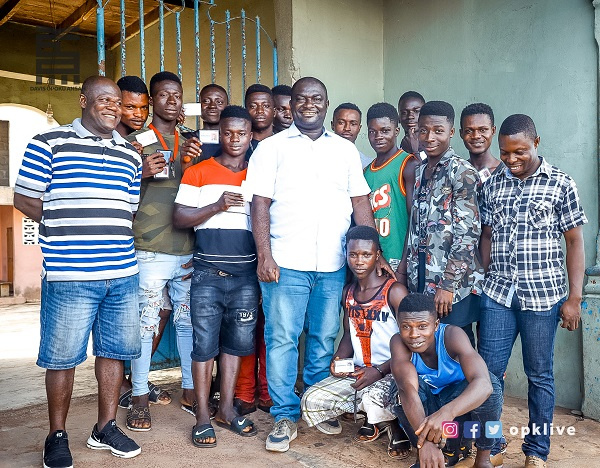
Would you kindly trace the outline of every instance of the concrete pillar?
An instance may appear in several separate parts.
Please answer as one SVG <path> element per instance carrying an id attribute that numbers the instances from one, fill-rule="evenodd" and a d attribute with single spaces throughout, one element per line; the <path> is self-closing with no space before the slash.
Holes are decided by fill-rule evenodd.
<path id="1" fill-rule="evenodd" d="M 596 241 L 596 265 L 585 270 L 589 280 L 584 289 L 584 298 L 582 306 L 583 366 L 584 383 L 583 387 L 584 391 L 582 410 L 585 416 L 595 419 L 600 420 L 600 232 Z M 593 0 L 592 4 L 595 10 L 594 33 L 597 44 L 600 46 L 600 0 Z M 600 79 L 600 65 L 597 73 Z"/>

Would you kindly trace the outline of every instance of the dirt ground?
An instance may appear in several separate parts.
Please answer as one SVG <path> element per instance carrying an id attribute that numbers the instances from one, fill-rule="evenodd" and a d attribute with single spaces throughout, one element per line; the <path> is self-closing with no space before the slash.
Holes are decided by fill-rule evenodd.
<path id="1" fill-rule="evenodd" d="M 142 453 L 134 459 L 124 460 L 113 457 L 106 451 L 94 451 L 87 449 L 85 443 L 95 421 L 96 412 L 95 383 L 93 372 L 93 358 L 91 357 L 76 371 L 76 388 L 69 415 L 67 429 L 75 465 L 81 467 L 127 467 L 162 468 L 195 466 L 224 467 L 246 466 L 251 467 L 297 466 L 327 468 L 381 466 L 409 467 L 414 460 L 413 456 L 403 461 L 389 459 L 386 452 L 387 437 L 368 444 L 355 443 L 352 438 L 358 427 L 352 421 L 344 421 L 342 435 L 326 436 L 300 422 L 298 439 L 292 443 L 289 451 L 282 454 L 269 453 L 264 449 L 265 440 L 272 424 L 271 416 L 259 411 L 250 415 L 258 427 L 259 433 L 257 437 L 245 439 L 215 426 L 218 442 L 217 448 L 201 449 L 192 446 L 190 438 L 194 417 L 179 409 L 180 390 L 177 369 L 151 373 L 151 379 L 171 391 L 174 402 L 165 406 L 152 406 L 153 427 L 150 432 L 140 433 L 125 431 L 141 445 Z M 44 388 L 44 371 L 35 366 L 38 341 L 38 305 L 32 304 L 0 308 L 0 455 L 0 467 L 41 467 L 41 454 L 48 427 Z M 548 467 L 589 468 L 600 467 L 600 422 L 579 418 L 564 409 L 556 408 L 554 426 L 574 426 L 576 436 L 553 435 Z M 502 420 L 509 443 L 504 467 L 523 467 L 523 456 L 520 450 L 521 441 L 519 436 L 509 434 L 508 427 L 526 425 L 527 417 L 526 401 L 507 397 Z M 121 428 L 125 426 L 125 410 L 119 409 L 117 421 Z"/>

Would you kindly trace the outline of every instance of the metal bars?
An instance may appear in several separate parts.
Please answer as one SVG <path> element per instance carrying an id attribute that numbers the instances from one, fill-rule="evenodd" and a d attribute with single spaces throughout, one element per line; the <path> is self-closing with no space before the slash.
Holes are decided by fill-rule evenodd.
<path id="1" fill-rule="evenodd" d="M 247 18 L 245 9 L 240 11 L 240 16 L 232 18 L 230 10 L 225 10 L 225 21 L 215 21 L 210 14 L 210 10 L 217 6 L 214 0 L 193 0 L 195 79 L 196 102 L 200 101 L 201 78 L 200 19 L 200 3 L 208 4 L 207 13 L 209 28 L 209 35 L 211 82 L 215 83 L 217 79 L 216 52 L 216 25 L 225 25 L 225 63 L 227 92 L 231 96 L 232 88 L 232 70 L 234 59 L 231 25 L 233 21 L 240 20 L 240 40 L 241 64 L 240 77 L 243 97 L 248 79 L 247 61 L 248 57 L 248 47 L 246 33 L 246 21 L 255 22 L 255 39 L 256 65 L 255 70 L 256 82 L 260 83 L 262 79 L 262 34 L 265 34 L 272 49 L 273 85 L 278 85 L 278 56 L 276 44 L 262 26 L 259 16 Z M 181 29 L 182 15 L 186 3 L 182 0 L 182 8 L 176 11 L 169 8 L 163 0 L 157 0 L 158 8 L 144 17 L 144 0 L 138 0 L 139 12 L 138 25 L 132 33 L 128 31 L 126 12 L 126 0 L 120 0 L 120 58 L 121 76 L 126 76 L 126 43 L 130 36 L 139 33 L 140 56 L 140 77 L 146 82 L 145 21 L 158 21 L 159 47 L 159 63 L 160 71 L 165 70 L 165 8 L 175 16 L 175 55 L 178 77 L 183 78 Z M 105 75 L 105 39 L 104 30 L 105 0 L 97 0 L 97 34 L 98 74 Z"/>

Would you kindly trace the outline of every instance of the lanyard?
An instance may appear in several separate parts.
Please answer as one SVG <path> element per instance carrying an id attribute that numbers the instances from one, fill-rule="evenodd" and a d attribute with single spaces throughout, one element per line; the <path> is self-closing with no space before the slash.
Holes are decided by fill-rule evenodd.
<path id="1" fill-rule="evenodd" d="M 175 129 L 174 149 L 171 157 L 169 162 L 175 162 L 178 152 L 179 142 L 179 133 Z M 161 133 L 157 130 L 153 124 L 149 124 L 149 128 L 153 130 L 161 144 L 164 150 L 168 151 L 169 149 Z"/>

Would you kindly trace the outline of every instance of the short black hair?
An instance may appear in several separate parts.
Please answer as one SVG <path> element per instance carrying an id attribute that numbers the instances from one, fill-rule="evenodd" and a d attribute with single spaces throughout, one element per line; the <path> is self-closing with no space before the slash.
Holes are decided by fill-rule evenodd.
<path id="1" fill-rule="evenodd" d="M 449 122 L 453 125 L 454 123 L 455 113 L 452 105 L 447 102 L 443 101 L 428 101 L 422 106 L 420 111 L 419 118 L 427 116 L 442 116 L 447 118 Z"/>
<path id="2" fill-rule="evenodd" d="M 327 98 L 327 89 L 325 85 L 322 81 L 317 78 L 308 76 L 309 77 L 303 77 L 299 79 L 293 84 L 292 89 L 292 96 L 293 94 L 295 89 L 302 83 L 307 81 L 311 81 L 316 83 L 324 89 L 325 93 L 325 98 Z"/>
<path id="3" fill-rule="evenodd" d="M 358 225 L 349 229 L 346 235 L 346 241 L 347 245 L 351 240 L 361 240 L 372 241 L 375 246 L 377 251 L 381 250 L 380 242 L 378 233 L 376 229 L 372 227 L 364 225 Z"/>
<path id="4" fill-rule="evenodd" d="M 408 314 L 409 313 L 421 312 L 426 311 L 437 318 L 438 317 L 433 296 L 420 293 L 410 293 L 402 299 L 398 307 L 398 316 L 402 313 Z"/>
<path id="5" fill-rule="evenodd" d="M 468 116 L 481 114 L 489 116 L 492 125 L 494 125 L 494 114 L 492 108 L 488 105 L 484 103 L 474 103 L 468 105 L 462 110 L 460 120 L 461 126 L 462 128 L 462 123 L 464 118 Z"/>
<path id="6" fill-rule="evenodd" d="M 153 95 L 155 87 L 158 83 L 165 81 L 172 81 L 177 83 L 182 87 L 182 82 L 178 75 L 168 71 L 159 72 L 152 76 L 149 87 L 151 97 Z"/>
<path id="7" fill-rule="evenodd" d="M 206 85 L 200 90 L 200 94 L 201 94 L 205 91 L 211 88 L 214 88 L 219 90 L 223 92 L 227 98 L 228 100 L 229 98 L 228 94 L 224 87 L 221 86 L 215 83 L 211 83 Z"/>
<path id="8" fill-rule="evenodd" d="M 361 118 L 362 120 L 362 113 L 360 109 L 356 104 L 348 102 L 346 102 L 341 104 L 336 107 L 333 113 L 333 118 L 335 118 L 336 113 L 341 110 L 353 110 L 358 112 L 360 120 Z"/>
<path id="9" fill-rule="evenodd" d="M 220 115 L 220 122 L 223 122 L 224 119 L 231 118 L 238 118 L 248 120 L 251 124 L 251 117 L 247 109 L 243 107 L 235 105 L 227 105 L 223 110 Z"/>
<path id="10" fill-rule="evenodd" d="M 128 75 L 129 76 L 124 76 L 117 81 L 116 83 L 122 92 L 125 91 L 140 94 L 149 94 L 148 89 L 146 85 L 142 79 L 138 76 Z"/>
<path id="11" fill-rule="evenodd" d="M 522 133 L 534 140 L 538 137 L 537 132 L 534 122 L 528 115 L 522 114 L 513 114 L 506 118 L 501 125 L 499 133 L 501 135 L 512 135 Z"/>
<path id="12" fill-rule="evenodd" d="M 397 109 L 392 105 L 388 103 L 384 102 L 380 102 L 372 105 L 368 110 L 367 115 L 367 124 L 371 119 L 383 118 L 388 117 L 392 123 L 393 122 L 396 127 L 399 121 L 399 117 Z"/>
<path id="13" fill-rule="evenodd" d="M 415 91 L 407 91 L 401 95 L 398 101 L 398 105 L 402 101 L 411 98 L 415 98 L 420 100 L 424 103 L 426 102 L 423 96 L 419 93 Z"/>
<path id="14" fill-rule="evenodd" d="M 273 94 L 271 90 L 268 86 L 261 84 L 256 83 L 258 84 L 253 84 L 248 87 L 245 93 L 245 97 L 244 102 L 246 102 L 251 94 L 258 93 L 265 93 L 271 96 L 272 98 Z"/>
<path id="15" fill-rule="evenodd" d="M 271 89 L 272 93 L 273 96 L 277 95 L 286 96 L 290 96 L 291 98 L 292 93 L 292 89 L 290 86 L 282 84 L 283 85 L 278 85 L 274 87 Z"/>

